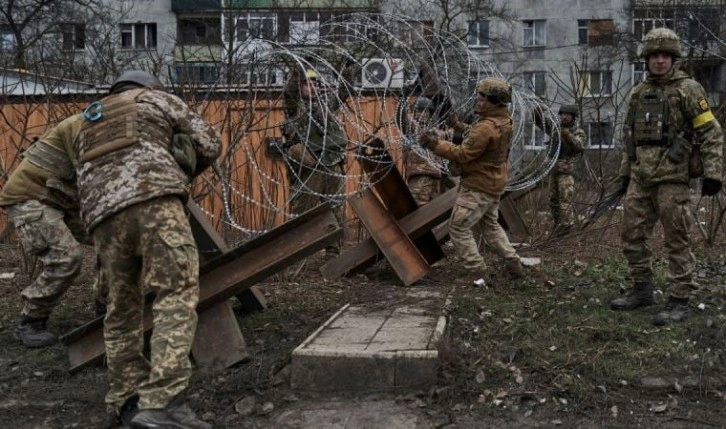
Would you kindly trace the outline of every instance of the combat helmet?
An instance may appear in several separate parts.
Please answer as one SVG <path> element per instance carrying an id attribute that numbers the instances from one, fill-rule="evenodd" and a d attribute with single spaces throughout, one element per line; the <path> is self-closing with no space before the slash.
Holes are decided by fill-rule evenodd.
<path id="1" fill-rule="evenodd" d="M 578 115 L 578 107 L 575 105 L 561 105 L 561 106 L 558 113 L 561 114 L 569 114 L 576 118 Z"/>
<path id="2" fill-rule="evenodd" d="M 680 58 L 682 55 L 680 40 L 678 36 L 673 30 L 666 28 L 654 28 L 647 33 L 643 39 L 641 50 L 641 57 L 647 59 L 650 55 L 661 52 L 669 54 L 676 58 Z"/>
<path id="3" fill-rule="evenodd" d="M 114 93 L 119 86 L 123 84 L 135 84 L 144 87 L 158 90 L 163 89 L 163 85 L 159 79 L 144 71 L 140 70 L 130 70 L 122 73 L 112 84 L 109 93 Z"/>
<path id="4" fill-rule="evenodd" d="M 426 97 L 418 97 L 415 102 L 413 106 L 414 110 L 419 111 L 431 111 L 435 108 L 434 107 L 432 100 Z"/>
<path id="5" fill-rule="evenodd" d="M 477 92 L 481 94 L 495 99 L 504 104 L 511 102 L 511 87 L 507 82 L 499 78 L 489 77 L 478 81 L 476 88 Z"/>

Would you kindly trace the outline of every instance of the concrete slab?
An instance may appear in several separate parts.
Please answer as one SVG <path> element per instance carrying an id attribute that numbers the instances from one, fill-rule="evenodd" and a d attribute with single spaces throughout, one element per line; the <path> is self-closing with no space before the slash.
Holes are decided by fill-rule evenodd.
<path id="1" fill-rule="evenodd" d="M 343 391 L 394 391 L 426 388 L 434 383 L 438 366 L 438 356 L 437 345 L 446 328 L 446 320 L 441 311 L 433 312 L 428 308 L 416 305 L 405 305 L 384 309 L 374 309 L 347 305 L 342 308 L 293 351 L 291 362 L 291 386 L 299 390 L 320 392 Z M 422 295 L 431 301 L 441 300 L 440 294 L 435 291 L 425 291 L 416 290 L 411 292 L 411 296 L 420 299 Z"/>

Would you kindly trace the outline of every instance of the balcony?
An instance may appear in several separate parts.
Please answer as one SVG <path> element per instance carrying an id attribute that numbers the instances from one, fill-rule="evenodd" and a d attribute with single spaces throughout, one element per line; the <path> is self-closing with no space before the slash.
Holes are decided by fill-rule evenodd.
<path id="1" fill-rule="evenodd" d="M 171 10 L 176 13 L 183 12 L 221 12 L 221 0 L 171 0 Z"/>
<path id="2" fill-rule="evenodd" d="M 222 59 L 222 45 L 176 45 L 174 52 L 174 58 L 176 62 L 208 62 L 219 63 Z"/>

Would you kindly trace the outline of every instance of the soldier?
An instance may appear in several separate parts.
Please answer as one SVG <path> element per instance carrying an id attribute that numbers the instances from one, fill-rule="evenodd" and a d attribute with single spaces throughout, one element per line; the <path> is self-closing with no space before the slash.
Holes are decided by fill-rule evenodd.
<path id="1" fill-rule="evenodd" d="M 664 310 L 653 319 L 654 324 L 661 325 L 686 320 L 690 313 L 688 305 L 695 259 L 691 249 L 689 229 L 692 222 L 689 213 L 689 160 L 694 141 L 700 144 L 703 167 L 702 196 L 713 196 L 722 188 L 723 139 L 721 127 L 711 111 L 703 87 L 680 69 L 681 48 L 678 36 L 671 29 L 657 28 L 647 33 L 643 40 L 642 57 L 646 60 L 648 78 L 633 88 L 624 124 L 625 147 L 619 173 L 625 196 L 622 233 L 623 249 L 634 285 L 632 291 L 626 296 L 611 300 L 610 305 L 613 310 L 632 310 L 654 304 L 651 254 L 647 242 L 651 236 L 656 220 L 660 220 L 664 229 L 670 287 L 668 300 Z"/>
<path id="2" fill-rule="evenodd" d="M 163 92 L 161 81 L 143 71 L 127 71 L 120 75 L 112 85 L 108 96 L 88 106 L 83 113 L 84 120 L 79 137 L 70 149 L 77 164 L 77 179 L 82 219 L 93 237 L 107 293 L 107 311 L 104 322 L 104 335 L 108 370 L 109 390 L 105 398 L 109 409 L 125 424 L 137 428 L 177 427 L 182 428 L 212 428 L 208 424 L 198 419 L 182 399 L 192 372 L 189 355 L 197 324 L 196 306 L 199 298 L 198 269 L 198 252 L 183 204 L 189 194 L 191 180 L 212 164 L 220 152 L 220 137 L 213 128 L 176 96 Z M 153 331 L 150 342 L 150 362 L 143 354 L 142 320 L 145 290 L 153 291 Z"/>
<path id="3" fill-rule="evenodd" d="M 14 335 L 27 347 L 34 348 L 46 347 L 56 342 L 57 336 L 46 328 L 50 315 L 64 293 L 71 285 L 81 270 L 82 254 L 79 242 L 92 244 L 79 219 L 77 192 L 75 188 L 75 170 L 64 148 L 64 144 L 70 144 L 78 133 L 82 122 L 81 115 L 74 115 L 61 122 L 38 139 L 24 152 L 22 161 L 14 170 L 0 192 L 0 206 L 4 208 L 9 219 L 17 230 L 20 242 L 25 253 L 37 257 L 41 265 L 40 273 L 21 293 L 24 304 Z"/>
<path id="4" fill-rule="evenodd" d="M 534 119 L 537 126 L 549 134 L 551 139 L 559 141 L 559 154 L 555 164 L 550 186 L 550 197 L 549 201 L 551 214 L 553 219 L 553 234 L 563 234 L 567 232 L 573 227 L 575 222 L 572 204 L 575 183 L 573 175 L 578 160 L 584 150 L 584 144 L 586 140 L 586 134 L 576 123 L 578 112 L 577 105 L 562 105 L 559 110 L 560 130 L 559 135 L 554 135 L 556 128 L 544 120 L 540 110 L 534 109 Z"/>
<path id="5" fill-rule="evenodd" d="M 439 156 L 456 162 L 461 168 L 461 179 L 458 196 L 449 223 L 450 236 L 458 254 L 463 261 L 464 268 L 479 278 L 487 269 L 473 236 L 472 227 L 480 221 L 483 235 L 488 244 L 504 259 L 508 273 L 514 278 L 523 278 L 525 273 L 519 257 L 498 221 L 499 200 L 504 192 L 508 177 L 508 160 L 512 130 L 512 120 L 507 105 L 511 100 L 511 89 L 508 83 L 498 78 L 491 77 L 479 81 L 476 88 L 477 94 L 475 110 L 479 117 L 479 121 L 471 127 L 468 135 L 460 146 L 451 142 L 440 140 L 440 135 L 435 132 L 425 132 L 421 138 L 421 144 Z"/>
<path id="6" fill-rule="evenodd" d="M 441 186 L 442 174 L 439 168 L 431 163 L 430 157 L 434 157 L 434 155 L 422 148 L 417 149 L 409 146 L 404 148 L 404 161 L 407 184 L 416 202 L 419 206 L 423 205 L 435 198 L 441 191 Z M 417 135 L 424 131 L 421 127 L 424 127 L 430 122 L 434 107 L 432 102 L 429 98 L 423 97 L 418 97 L 414 104 L 411 121 L 407 124 L 409 129 L 407 133 L 409 137 L 415 139 Z M 422 150 L 426 153 L 421 154 L 416 152 L 416 150 Z"/>
<path id="7" fill-rule="evenodd" d="M 346 159 L 347 137 L 335 113 L 350 92 L 349 71 L 343 73 L 344 80 L 340 86 L 337 97 L 326 97 L 321 90 L 317 71 L 308 68 L 302 76 L 296 72 L 289 80 L 285 89 L 285 111 L 289 125 L 283 130 L 288 144 L 287 154 L 290 159 L 291 207 L 294 214 L 299 215 L 325 202 L 329 202 L 340 225 L 344 223 L 343 202 L 342 193 L 344 192 L 345 180 L 344 166 Z M 326 247 L 326 254 L 333 255 L 340 253 L 340 242 Z"/>

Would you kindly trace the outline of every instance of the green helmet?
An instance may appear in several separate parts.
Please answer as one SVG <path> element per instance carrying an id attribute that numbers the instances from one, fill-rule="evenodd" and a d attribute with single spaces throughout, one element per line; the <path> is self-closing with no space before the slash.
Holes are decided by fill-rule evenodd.
<path id="1" fill-rule="evenodd" d="M 577 117 L 578 115 L 578 107 L 575 105 L 562 105 L 559 110 L 558 114 L 569 114 L 573 116 L 573 117 Z"/>
<path id="2" fill-rule="evenodd" d="M 477 92 L 488 97 L 496 98 L 500 103 L 510 103 L 512 98 L 511 93 L 511 87 L 507 82 L 499 78 L 489 77 L 478 81 L 476 88 Z"/>
<path id="3" fill-rule="evenodd" d="M 163 85 L 159 79 L 144 71 L 140 70 L 130 70 L 122 73 L 112 84 L 109 93 L 114 93 L 114 91 L 120 84 L 132 84 L 157 90 L 163 89 Z"/>
<path id="4" fill-rule="evenodd" d="M 665 28 L 654 28 L 647 33 L 643 39 L 641 50 L 641 56 L 646 59 L 651 55 L 657 53 L 666 53 L 671 55 L 675 58 L 678 58 L 682 56 L 681 45 L 678 35 L 672 30 Z"/>
<path id="5" fill-rule="evenodd" d="M 425 110 L 428 111 L 432 111 L 434 107 L 432 100 L 426 97 L 418 97 L 415 102 L 413 108 L 417 111 L 421 111 Z"/>

